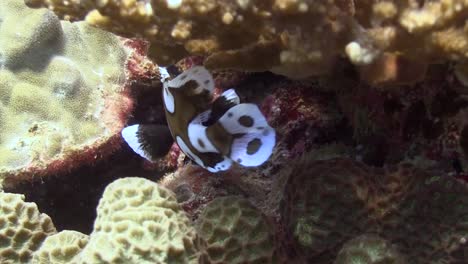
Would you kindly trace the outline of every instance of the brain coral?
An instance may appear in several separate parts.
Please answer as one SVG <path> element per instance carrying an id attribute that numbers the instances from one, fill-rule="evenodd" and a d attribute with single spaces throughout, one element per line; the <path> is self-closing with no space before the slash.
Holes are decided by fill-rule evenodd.
<path id="1" fill-rule="evenodd" d="M 34 252 L 32 262 L 34 264 L 66 264 L 71 263 L 71 260 L 85 247 L 88 242 L 88 236 L 83 234 L 79 232 L 73 231 L 65 230 L 55 234 L 47 237 L 44 241 L 41 246 L 38 250 Z"/>
<path id="2" fill-rule="evenodd" d="M 272 228 L 266 220 L 262 213 L 244 198 L 236 196 L 229 196 L 215 199 L 206 206 L 200 215 L 197 221 L 197 229 L 200 235 L 207 243 L 206 250 L 206 255 L 202 262 L 205 263 L 275 263 L 274 254 L 275 248 Z"/>
<path id="3" fill-rule="evenodd" d="M 185 0 L 175 1 L 171 0 L 123 1 L 118 0 L 98 1 L 26 0 L 31 6 L 47 6 L 66 19 L 85 19 L 92 24 L 125 36 L 142 37 L 152 42 L 152 55 L 158 63 L 174 62 L 190 54 L 207 56 L 206 65 L 212 68 L 239 68 L 249 70 L 270 70 L 292 77 L 303 77 L 327 72 L 340 56 L 347 56 L 352 63 L 358 65 L 364 79 L 372 83 L 383 83 L 391 81 L 412 81 L 424 75 L 427 64 L 443 61 L 457 61 L 465 64 L 468 59 L 468 39 L 466 19 L 468 12 L 467 0 L 401 1 L 392 0 L 376 1 L 327 0 L 310 1 L 306 0 L 243 1 Z M 407 80 L 408 72 L 415 74 Z"/>
<path id="4" fill-rule="evenodd" d="M 117 180 L 107 186 L 97 208 L 97 217 L 95 221 L 94 229 L 85 248 L 73 259 L 73 263 L 124 263 L 128 264 L 181 263 L 198 263 L 198 241 L 196 232 L 188 218 L 178 204 L 174 194 L 168 190 L 146 179 L 129 177 Z"/>
<path id="5" fill-rule="evenodd" d="M 39 213 L 36 204 L 24 202 L 24 195 L 0 192 L 0 263 L 5 264 L 29 263 L 32 257 L 32 253 L 39 248 L 46 237 L 57 232 L 51 220 L 47 215 Z"/>
<path id="6" fill-rule="evenodd" d="M 408 165 L 401 165 L 384 169 L 371 168 L 350 159 L 339 158 L 315 161 L 310 156 L 306 156 L 291 167 L 285 170 L 289 178 L 285 188 L 281 209 L 283 220 L 296 246 L 298 253 L 305 256 L 313 263 L 329 263 L 337 254 L 343 243 L 364 233 L 373 233 L 395 245 L 396 249 L 406 256 L 410 263 L 429 263 L 441 261 L 450 261 L 447 263 L 462 263 L 466 260 L 465 243 L 468 236 L 468 194 L 467 186 L 461 184 L 449 176 L 430 176 Z"/>
<path id="7" fill-rule="evenodd" d="M 127 57 L 127 52 L 118 38 L 111 34 L 89 26 L 85 23 L 73 23 L 61 21 L 51 12 L 46 9 L 31 9 L 26 7 L 22 0 L 4 0 L 0 6 L 0 117 L 2 125 L 0 131 L 0 181 L 7 176 L 31 175 L 42 176 L 46 169 L 50 175 L 61 169 L 67 170 L 83 161 L 91 162 L 109 153 L 115 145 L 110 144 L 126 121 L 126 115 L 131 105 L 128 97 L 122 88 L 126 77 L 124 68 Z M 102 146 L 98 156 L 91 147 Z M 73 162 L 64 162 L 65 158 L 73 157 Z"/>
<path id="8" fill-rule="evenodd" d="M 343 247 L 338 254 L 337 258 L 334 263 L 337 264 L 350 264 L 348 263 L 359 264 L 406 264 L 405 260 L 392 245 L 385 240 L 375 235 L 370 234 L 366 234 L 353 239 L 345 243 Z"/>

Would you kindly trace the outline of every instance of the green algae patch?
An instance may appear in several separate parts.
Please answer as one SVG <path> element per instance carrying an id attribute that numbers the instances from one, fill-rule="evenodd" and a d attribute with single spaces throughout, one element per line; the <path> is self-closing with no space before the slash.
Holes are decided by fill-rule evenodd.
<path id="1" fill-rule="evenodd" d="M 111 34 L 90 26 L 83 22 L 73 23 L 59 20 L 52 12 L 45 9 L 31 9 L 25 6 L 22 0 L 5 0 L 0 7 L 0 182 L 7 177 L 18 177 L 36 175 L 42 176 L 70 169 L 77 166 L 70 159 L 84 162 L 89 160 L 85 155 L 94 155 L 89 149 L 95 149 L 107 142 L 119 132 L 125 122 L 122 118 L 129 109 L 129 101 L 125 87 L 125 65 L 128 53 L 119 38 Z"/>

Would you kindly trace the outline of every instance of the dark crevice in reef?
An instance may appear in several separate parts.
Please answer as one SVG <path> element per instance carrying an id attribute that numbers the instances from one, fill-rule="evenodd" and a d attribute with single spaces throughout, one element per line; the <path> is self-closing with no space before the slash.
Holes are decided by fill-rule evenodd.
<path id="1" fill-rule="evenodd" d="M 143 160 L 135 154 L 125 145 L 122 150 L 113 155 L 105 161 L 95 164 L 91 164 L 66 175 L 56 175 L 47 177 L 37 181 L 20 184 L 11 189 L 5 189 L 6 192 L 20 193 L 25 195 L 28 202 L 33 202 L 37 204 L 40 212 L 47 214 L 53 219 L 54 224 L 58 231 L 65 230 L 75 230 L 87 234 L 91 233 L 96 215 L 96 209 L 98 202 L 101 197 L 105 187 L 113 181 L 119 178 L 130 176 L 136 176 L 146 178 L 154 181 L 158 179 L 162 176 L 161 172 L 141 169 Z"/>

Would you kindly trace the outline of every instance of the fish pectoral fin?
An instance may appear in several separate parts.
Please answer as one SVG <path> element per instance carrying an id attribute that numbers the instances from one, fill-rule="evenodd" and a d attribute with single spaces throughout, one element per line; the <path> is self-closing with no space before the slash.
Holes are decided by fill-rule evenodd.
<path id="1" fill-rule="evenodd" d="M 215 104 L 218 101 L 220 101 L 220 104 L 229 106 L 229 108 L 240 103 L 240 99 L 235 90 L 231 88 L 223 92 L 220 97 L 219 97 L 215 100 Z"/>
<path id="2" fill-rule="evenodd" d="M 206 122 L 210 119 L 212 112 L 212 110 L 208 110 L 199 114 L 192 119 L 190 123 L 193 124 L 200 124 L 200 125 Z"/>
<path id="3" fill-rule="evenodd" d="M 169 151 L 174 141 L 170 131 L 168 127 L 163 125 L 156 125 L 152 124 L 144 125 L 137 124 L 135 125 L 127 126 L 122 130 L 121 134 L 123 138 L 133 151 L 142 157 L 150 161 L 160 158 L 166 155 Z"/>
<path id="4" fill-rule="evenodd" d="M 169 75 L 168 68 L 166 67 L 158 67 L 159 72 L 160 74 L 160 78 L 161 82 L 163 82 L 169 79 L 170 77 L 170 73 Z"/>
<path id="5" fill-rule="evenodd" d="M 230 89 L 225 92 L 213 102 L 212 109 L 203 112 L 196 116 L 190 123 L 193 124 L 199 124 L 205 126 L 209 126 L 213 124 L 230 108 L 238 104 L 239 104 L 239 98 L 234 90 L 235 89 Z"/>
<path id="6" fill-rule="evenodd" d="M 212 125 L 213 124 L 217 121 L 218 121 L 220 117 L 224 115 L 225 112 L 234 106 L 240 103 L 240 99 L 234 89 L 230 89 L 223 92 L 212 104 L 211 112 L 209 118 L 203 122 L 203 125 L 208 126 Z"/>
<path id="7" fill-rule="evenodd" d="M 259 109 L 255 104 L 238 104 L 228 110 L 218 121 L 228 133 L 232 135 L 233 137 L 230 148 L 229 158 L 243 166 L 249 167 L 254 166 L 258 166 L 264 163 L 271 155 L 276 142 L 276 134 L 274 129 L 270 126 L 268 124 L 265 118 Z"/>
<path id="8" fill-rule="evenodd" d="M 259 166 L 263 164 L 271 155 L 273 151 L 275 144 L 275 133 L 273 129 L 269 128 L 268 130 L 264 130 L 265 134 L 263 133 L 248 133 L 234 139 L 231 146 L 231 152 L 229 157 L 235 162 L 243 166 L 248 167 Z"/>

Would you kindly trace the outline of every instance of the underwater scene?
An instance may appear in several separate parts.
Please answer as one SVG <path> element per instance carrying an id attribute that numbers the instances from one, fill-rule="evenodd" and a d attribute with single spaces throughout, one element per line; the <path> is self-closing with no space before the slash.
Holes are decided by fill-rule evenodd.
<path id="1" fill-rule="evenodd" d="M 468 0 L 0 0 L 0 264 L 383 264 L 468 264 Z"/>

